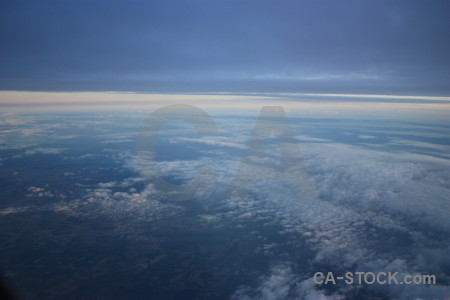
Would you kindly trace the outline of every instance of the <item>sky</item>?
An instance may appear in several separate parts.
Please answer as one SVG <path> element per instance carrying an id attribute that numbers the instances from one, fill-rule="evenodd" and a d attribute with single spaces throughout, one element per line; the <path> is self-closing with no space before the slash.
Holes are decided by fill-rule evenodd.
<path id="1" fill-rule="evenodd" d="M 450 3 L 446 1 L 278 1 L 253 0 L 202 1 L 67 1 L 1 1 L 0 9 L 0 91 L 80 92 L 189 93 L 310 93 L 450 96 Z"/>

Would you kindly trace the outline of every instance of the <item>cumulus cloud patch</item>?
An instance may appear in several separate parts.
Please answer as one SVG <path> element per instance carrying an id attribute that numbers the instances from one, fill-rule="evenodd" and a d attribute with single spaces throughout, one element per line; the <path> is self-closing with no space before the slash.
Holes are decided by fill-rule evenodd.
<path id="1" fill-rule="evenodd" d="M 271 182 L 255 180 L 245 197 L 228 199 L 223 204 L 222 209 L 201 217 L 204 222 L 216 224 L 229 220 L 236 220 L 236 227 L 242 228 L 246 222 L 257 219 L 268 224 L 275 219 L 287 232 L 298 236 L 299 242 L 304 240 L 315 253 L 310 261 L 312 267 L 326 264 L 335 270 L 354 270 L 381 271 L 398 269 L 406 274 L 419 271 L 437 274 L 441 282 L 438 286 L 420 287 L 394 287 L 374 286 L 368 288 L 395 297 L 402 297 L 416 292 L 423 297 L 436 295 L 441 296 L 449 292 L 448 287 L 441 283 L 448 282 L 450 274 L 446 271 L 449 242 L 444 240 L 435 241 L 434 236 L 428 236 L 429 229 L 443 235 L 449 232 L 450 207 L 448 207 L 450 164 L 446 159 L 402 151 L 390 152 L 385 144 L 377 150 L 340 143 L 312 143 L 300 144 L 310 177 L 319 196 L 318 201 L 307 201 L 302 194 L 296 194 L 292 188 L 275 180 Z M 287 271 L 274 270 L 274 275 L 268 276 L 259 287 L 244 287 L 236 291 L 234 297 L 244 299 L 289 299 L 295 290 L 301 299 L 323 299 L 344 297 L 310 289 L 312 281 L 287 280 Z M 193 161 L 159 162 L 163 175 L 174 171 L 186 180 L 192 177 L 196 169 L 211 164 L 215 167 L 217 186 L 229 186 L 239 166 L 240 158 L 229 154 L 222 159 L 216 158 L 212 161 L 206 157 Z M 256 159 L 250 172 L 256 180 L 261 173 L 272 171 L 264 165 L 276 162 L 278 154 L 268 150 L 268 155 L 264 160 Z M 305 175 L 293 169 L 289 176 L 296 177 Z M 136 168 L 145 176 L 157 176 L 142 169 Z M 266 213 L 272 216 L 272 221 L 260 217 Z M 404 258 L 399 265 L 399 257 Z M 434 255 L 429 254 L 434 249 Z"/>
<path id="2" fill-rule="evenodd" d="M 0 216 L 4 216 L 6 215 L 22 213 L 28 211 L 30 208 L 30 206 L 25 206 L 21 207 L 8 207 L 0 210 Z"/>
<path id="3" fill-rule="evenodd" d="M 67 149 L 62 148 L 48 147 L 38 147 L 40 148 L 29 149 L 31 150 L 26 150 L 24 154 L 26 155 L 45 154 L 56 154 L 54 155 L 60 154 L 66 150 Z"/>
<path id="4" fill-rule="evenodd" d="M 60 201 L 54 204 L 49 208 L 55 212 L 80 217 L 96 217 L 100 216 L 108 218 L 114 226 L 116 233 L 124 237 L 134 239 L 145 239 L 145 236 L 141 234 L 140 224 L 153 221 L 159 219 L 177 214 L 183 211 L 182 207 L 168 203 L 165 204 L 161 202 L 160 194 L 154 189 L 152 185 L 148 185 L 144 188 L 140 190 L 132 186 L 137 182 L 141 182 L 143 179 L 135 178 L 128 178 L 120 182 L 111 182 L 99 183 L 96 188 L 86 190 L 85 194 L 81 199 Z"/>
<path id="5" fill-rule="evenodd" d="M 309 134 L 295 135 L 302 153 L 302 168 L 290 162 L 283 173 L 278 169 L 281 157 L 276 145 L 268 145 L 264 157 L 249 157 L 245 164 L 241 164 L 242 157 L 236 154 L 247 148 L 248 135 L 242 127 L 243 122 L 231 124 L 220 136 L 204 138 L 187 138 L 176 130 L 162 137 L 174 145 L 196 145 L 200 154 L 193 159 L 177 160 L 139 161 L 131 150 L 110 148 L 86 154 L 78 153 L 72 160 L 96 157 L 111 159 L 117 168 L 123 166 L 128 173 L 122 178 L 117 175 L 79 186 L 84 189 L 79 197 L 63 199 L 39 208 L 78 217 L 105 217 L 113 223 L 117 234 L 135 239 L 145 239 L 145 235 L 138 229 L 140 224 L 175 215 L 183 216 L 184 205 L 200 204 L 196 220 L 213 228 L 252 228 L 257 244 L 254 249 L 272 259 L 284 249 L 307 249 L 304 254 L 307 264 L 301 268 L 294 268 L 297 257 L 291 253 L 291 261 L 285 251 L 284 263 L 277 265 L 267 272 L 261 271 L 258 284 L 239 287 L 233 295 L 233 299 L 340 299 L 356 291 L 343 286 L 336 287 L 336 291 L 319 288 L 311 280 L 311 271 L 325 265 L 333 271 L 398 271 L 402 274 L 426 273 L 437 275 L 439 285 L 422 287 L 402 286 L 372 286 L 363 288 L 392 298 L 408 298 L 408 294 L 424 298 L 443 298 L 450 293 L 448 285 L 450 279 L 449 240 L 441 238 L 450 234 L 450 163 L 444 154 L 449 149 L 446 144 L 396 139 L 376 139 L 367 131 L 349 132 L 346 136 L 354 140 L 337 142 Z M 199 175 L 200 180 L 191 185 L 193 198 L 184 203 L 173 201 L 170 191 L 161 189 L 156 180 L 161 178 L 186 184 Z M 303 190 L 297 191 L 289 182 L 290 178 L 305 180 L 318 196 L 311 202 Z M 67 147 L 40 147 L 35 145 L 25 151 L 25 155 L 66 153 Z M 43 186 L 30 186 L 27 191 L 31 197 L 53 197 L 54 192 Z M 3 208 L 0 215 L 8 215 L 31 211 L 38 208 L 23 206 Z M 265 235 L 265 228 L 274 229 L 276 224 L 276 234 L 287 237 L 287 241 L 275 242 Z M 68 179 L 76 175 L 83 176 L 82 170 L 63 170 Z M 236 180 L 240 167 L 245 168 L 248 181 Z M 371 148 L 357 140 L 376 140 L 376 147 Z M 232 194 L 235 187 L 245 189 L 245 193 Z M 427 148 L 428 152 L 413 152 L 417 148 Z M 121 141 L 122 135 L 117 136 L 108 140 Z M 202 172 L 206 166 L 212 172 Z"/>
<path id="6" fill-rule="evenodd" d="M 226 147 L 240 149 L 245 149 L 245 145 L 240 144 L 235 142 L 231 142 L 235 139 L 224 138 L 216 139 L 207 138 L 209 139 L 203 138 L 185 138 L 179 137 L 181 138 L 173 138 L 169 140 L 173 143 L 182 142 L 195 143 L 208 145 L 222 147 Z"/>
<path id="7" fill-rule="evenodd" d="M 27 189 L 27 190 L 32 193 L 26 195 L 29 197 L 33 196 L 38 197 L 53 197 L 54 195 L 53 193 L 43 188 L 32 186 Z"/>
<path id="8" fill-rule="evenodd" d="M 254 287 L 246 286 L 241 287 L 232 295 L 231 299 L 236 300 L 276 300 L 283 299 L 287 300 L 292 299 L 319 300 L 336 300 L 345 299 L 345 297 L 340 295 L 335 294 L 329 295 L 324 291 L 319 290 L 311 278 L 309 279 L 302 280 L 292 272 L 290 265 L 278 265 L 273 267 L 270 274 L 261 277 L 258 285 Z"/>

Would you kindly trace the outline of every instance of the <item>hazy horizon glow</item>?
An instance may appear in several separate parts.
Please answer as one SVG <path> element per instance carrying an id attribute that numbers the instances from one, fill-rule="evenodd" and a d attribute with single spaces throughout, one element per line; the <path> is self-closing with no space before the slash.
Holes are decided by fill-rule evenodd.
<path id="1" fill-rule="evenodd" d="M 448 123 L 447 115 L 450 114 L 450 101 L 445 97 L 409 96 L 374 95 L 300 94 L 279 93 L 263 94 L 151 94 L 106 92 L 74 92 L 70 93 L 56 92 L 23 92 L 9 91 L 0 93 L 0 105 L 4 115 L 9 113 L 84 112 L 133 111 L 149 112 L 170 104 L 187 104 L 196 106 L 216 115 L 237 115 L 250 113 L 256 115 L 264 105 L 281 105 L 289 115 L 298 116 L 317 116 L 329 118 L 352 118 L 389 120 L 390 118 L 414 121 L 424 120 L 428 122 Z"/>

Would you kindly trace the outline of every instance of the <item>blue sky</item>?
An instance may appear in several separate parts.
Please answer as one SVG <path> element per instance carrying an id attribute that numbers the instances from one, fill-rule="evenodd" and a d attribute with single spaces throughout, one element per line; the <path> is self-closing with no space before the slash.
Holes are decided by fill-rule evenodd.
<path id="1" fill-rule="evenodd" d="M 450 33 L 450 3 L 446 1 L 200 1 L 3 1 L 0 5 L 0 90 L 38 91 L 123 91 L 143 93 L 284 92 L 382 94 L 449 96 L 450 90 Z"/>

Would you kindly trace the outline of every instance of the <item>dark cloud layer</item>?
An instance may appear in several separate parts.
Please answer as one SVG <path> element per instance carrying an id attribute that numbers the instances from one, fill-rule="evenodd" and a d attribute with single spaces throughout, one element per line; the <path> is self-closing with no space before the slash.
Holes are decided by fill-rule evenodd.
<path id="1" fill-rule="evenodd" d="M 146 92 L 321 92 L 417 94 L 449 95 L 450 90 L 450 33 L 450 4 L 445 1 L 210 1 L 3 1 L 0 5 L 0 90 L 84 91 L 89 90 L 108 91 L 112 90 Z"/>

